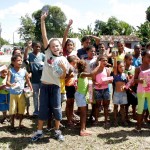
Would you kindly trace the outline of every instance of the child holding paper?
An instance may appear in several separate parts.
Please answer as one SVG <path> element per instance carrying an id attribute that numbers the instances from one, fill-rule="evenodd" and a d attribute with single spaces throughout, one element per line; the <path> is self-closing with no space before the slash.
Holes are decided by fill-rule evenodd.
<path id="1" fill-rule="evenodd" d="M 108 83 L 112 83 L 113 78 L 111 78 L 107 80 L 107 77 L 110 77 L 110 72 L 109 68 L 106 67 L 107 63 L 107 56 L 103 55 L 102 55 L 98 57 L 98 63 L 100 63 L 99 67 L 96 72 L 95 72 L 93 76 L 93 80 L 95 92 L 94 94 L 95 94 L 96 105 L 95 112 L 95 124 L 98 124 L 98 120 L 99 108 L 101 104 L 101 100 L 104 108 L 104 115 L 105 119 L 104 128 L 109 128 L 108 115 L 108 109 L 110 101 L 110 95 L 108 87 Z"/>
<path id="2" fill-rule="evenodd" d="M 144 50 L 142 53 L 142 65 L 140 67 L 136 68 L 135 72 L 134 81 L 137 85 L 138 83 L 137 92 L 138 103 L 137 116 L 137 124 L 136 129 L 138 132 L 141 131 L 142 118 L 142 114 L 144 109 L 144 104 L 146 98 L 147 100 L 149 113 L 150 111 L 150 50 Z"/>

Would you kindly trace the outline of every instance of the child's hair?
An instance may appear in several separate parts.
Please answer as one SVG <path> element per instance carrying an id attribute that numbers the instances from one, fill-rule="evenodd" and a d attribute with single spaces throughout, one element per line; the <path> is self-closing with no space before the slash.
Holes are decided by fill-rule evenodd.
<path id="1" fill-rule="evenodd" d="M 101 61 L 101 60 L 106 58 L 107 60 L 107 55 L 100 55 L 97 57 L 97 61 Z"/>
<path id="2" fill-rule="evenodd" d="M 38 41 L 33 41 L 32 44 L 32 48 L 38 44 L 40 44 L 40 45 L 42 44 Z"/>
<path id="3" fill-rule="evenodd" d="M 122 61 L 117 61 L 117 73 L 120 73 L 118 69 L 118 67 L 121 63 L 124 64 L 124 62 Z"/>
<path id="4" fill-rule="evenodd" d="M 100 48 L 103 44 L 105 46 L 104 42 L 101 42 L 99 45 Z"/>
<path id="5" fill-rule="evenodd" d="M 142 46 L 139 44 L 135 44 L 134 47 L 135 50 L 137 48 Z"/>
<path id="6" fill-rule="evenodd" d="M 130 57 L 132 57 L 132 54 L 128 53 L 127 53 L 124 58 L 125 60 L 129 58 Z"/>
<path id="7" fill-rule="evenodd" d="M 88 36 L 85 36 L 81 39 L 81 43 L 86 42 L 84 41 L 89 40 L 92 39 Z"/>
<path id="8" fill-rule="evenodd" d="M 67 59 L 69 63 L 73 62 L 73 61 L 77 60 L 77 57 L 74 55 L 70 56 L 68 56 Z"/>
<path id="9" fill-rule="evenodd" d="M 141 54 L 142 57 L 146 56 L 144 55 L 150 54 L 150 50 L 143 50 Z"/>
<path id="10" fill-rule="evenodd" d="M 84 72 L 85 69 L 87 64 L 86 63 L 84 60 L 80 60 L 77 62 L 77 66 L 78 72 L 79 74 L 83 72 Z"/>
<path id="11" fill-rule="evenodd" d="M 15 53 L 15 51 L 20 50 L 21 52 L 21 48 L 19 47 L 15 47 L 13 48 L 12 57 Z"/>
<path id="12" fill-rule="evenodd" d="M 150 47 L 150 42 L 147 43 L 145 48 L 148 49 L 149 45 Z"/>
<path id="13" fill-rule="evenodd" d="M 92 45 L 90 45 L 86 48 L 86 52 L 87 52 L 93 48 L 96 48 Z"/>
<path id="14" fill-rule="evenodd" d="M 67 39 L 66 43 L 65 41 L 65 46 L 64 47 L 66 48 L 68 43 L 73 43 L 73 45 L 75 45 L 74 41 L 70 39 Z"/>
<path id="15" fill-rule="evenodd" d="M 98 61 L 101 61 L 103 59 L 108 59 L 107 55 L 103 54 L 105 55 L 100 55 L 98 56 L 96 61 L 96 65 L 98 65 Z"/>
<path id="16" fill-rule="evenodd" d="M 122 39 L 121 39 L 117 41 L 117 44 L 125 44 L 124 40 Z"/>
<path id="17" fill-rule="evenodd" d="M 58 41 L 61 46 L 61 42 L 56 38 L 52 38 L 54 39 L 49 40 L 49 43 L 45 49 L 46 51 L 48 49 L 52 42 L 57 41 Z"/>
<path id="18" fill-rule="evenodd" d="M 15 55 L 11 57 L 11 60 L 12 62 L 16 61 L 16 60 L 19 56 L 22 60 L 22 56 L 20 55 Z"/>

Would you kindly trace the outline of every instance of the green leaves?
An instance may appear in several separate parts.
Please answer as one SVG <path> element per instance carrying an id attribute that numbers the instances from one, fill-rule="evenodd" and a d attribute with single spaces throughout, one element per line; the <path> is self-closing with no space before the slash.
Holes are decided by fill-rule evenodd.
<path id="1" fill-rule="evenodd" d="M 135 30 L 134 27 L 133 27 L 127 23 L 123 21 L 118 20 L 117 18 L 112 16 L 112 17 L 109 18 L 107 22 L 105 22 L 98 20 L 95 21 L 95 26 L 94 30 L 98 35 L 98 33 L 102 35 L 128 35 L 132 34 Z"/>
<path id="2" fill-rule="evenodd" d="M 19 29 L 19 33 L 22 39 L 26 41 L 29 39 L 40 41 L 42 42 L 41 27 L 40 19 L 41 17 L 41 10 L 37 10 L 32 14 L 32 18 L 31 16 L 30 18 L 28 14 L 23 17 L 20 18 L 21 22 L 21 27 Z M 49 8 L 49 14 L 46 19 L 46 24 L 47 34 L 48 38 L 57 37 L 62 37 L 66 26 L 65 21 L 66 23 L 66 17 L 64 13 L 65 12 L 62 12 L 60 8 L 56 6 L 49 6 L 48 4 Z"/>

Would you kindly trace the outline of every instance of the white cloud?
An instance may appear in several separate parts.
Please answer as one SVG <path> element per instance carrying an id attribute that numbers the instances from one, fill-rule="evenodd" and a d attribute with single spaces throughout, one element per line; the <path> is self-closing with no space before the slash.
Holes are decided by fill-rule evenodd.
<path id="1" fill-rule="evenodd" d="M 107 14 L 94 12 L 94 11 L 81 12 L 80 10 L 74 8 L 60 2 L 59 3 L 55 3 L 54 5 L 60 7 L 61 9 L 65 14 L 67 18 L 67 22 L 69 19 L 73 19 L 73 26 L 72 24 L 73 30 L 74 32 L 78 32 L 78 28 L 85 28 L 89 25 L 92 25 L 90 26 L 94 27 L 94 23 L 96 19 L 101 19 L 105 21 L 108 21 L 106 20 L 110 17 Z"/>
<path id="2" fill-rule="evenodd" d="M 65 5 L 63 1 L 52 4 L 60 7 L 67 17 L 67 22 L 69 19 L 73 19 L 73 23 L 72 27 L 74 32 L 78 32 L 78 28 L 86 28 L 88 24 L 89 26 L 90 24 L 93 28 L 94 27 L 94 23 L 96 19 L 102 20 L 103 21 L 107 21 L 107 20 L 110 16 L 114 16 L 120 20 L 121 20 L 125 21 L 134 26 L 136 26 L 145 21 L 145 10 L 147 9 L 148 5 L 148 1 L 144 0 L 146 1 L 126 2 L 130 0 L 124 1 L 114 0 L 109 0 L 107 3 L 107 7 L 103 9 L 97 9 L 95 5 L 93 10 L 92 4 L 90 9 L 83 11 L 81 6 L 75 8 L 75 7 L 66 4 Z M 20 22 L 19 18 L 27 13 L 30 15 L 31 14 L 35 11 L 41 8 L 44 4 L 45 3 L 41 0 L 29 0 L 26 2 L 20 2 L 6 9 L 1 9 L 0 12 L 0 17 L 2 25 L 3 30 L 2 35 L 3 38 L 8 40 L 9 39 L 12 43 L 12 36 L 14 31 L 20 26 Z M 15 42 L 19 41 L 19 36 L 15 31 Z"/>
<path id="3" fill-rule="evenodd" d="M 19 41 L 19 36 L 16 31 L 20 25 L 20 20 L 18 19 L 22 16 L 25 16 L 25 14 L 29 14 L 30 15 L 35 11 L 39 9 L 44 5 L 41 0 L 30 0 L 27 2 L 20 2 L 12 6 L 7 8 L 8 9 L 4 9 L 0 10 L 0 19 L 2 20 L 1 25 L 2 23 L 2 37 L 7 40 L 8 40 L 12 43 L 13 41 L 12 39 L 13 35 L 13 31 L 14 33 L 14 39 L 15 37 L 14 41 L 16 42 Z M 11 25 L 10 23 L 11 21 Z"/>
<path id="4" fill-rule="evenodd" d="M 111 5 L 111 14 L 120 20 L 126 21 L 128 23 L 135 27 L 145 21 L 145 16 L 146 16 L 145 12 L 147 8 L 148 7 L 146 3 L 143 2 L 145 1 L 138 2 L 140 1 L 132 2 L 132 1 L 129 3 L 122 3 L 118 1 L 120 0 L 109 0 L 109 2 Z"/>

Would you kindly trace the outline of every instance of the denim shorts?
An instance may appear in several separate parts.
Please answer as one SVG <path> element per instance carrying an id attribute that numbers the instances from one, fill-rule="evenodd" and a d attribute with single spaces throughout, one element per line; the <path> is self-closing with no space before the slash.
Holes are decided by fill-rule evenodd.
<path id="1" fill-rule="evenodd" d="M 53 84 L 49 85 L 45 84 L 41 84 L 40 95 L 40 100 L 39 115 L 39 119 L 42 120 L 47 120 L 53 115 L 56 120 L 62 120 L 62 115 L 61 104 L 61 100 L 60 87 L 58 86 Z"/>
<path id="2" fill-rule="evenodd" d="M 75 95 L 75 100 L 78 107 L 83 107 L 87 105 L 86 99 L 85 95 L 82 94 L 78 92 L 76 92 Z"/>
<path id="3" fill-rule="evenodd" d="M 127 104 L 127 96 L 126 92 L 114 92 L 113 99 L 113 104 L 121 105 L 122 104 Z"/>
<path id="4" fill-rule="evenodd" d="M 106 89 L 98 89 L 100 90 L 95 89 L 94 94 L 95 100 L 110 100 L 110 93 L 108 88 Z"/>

